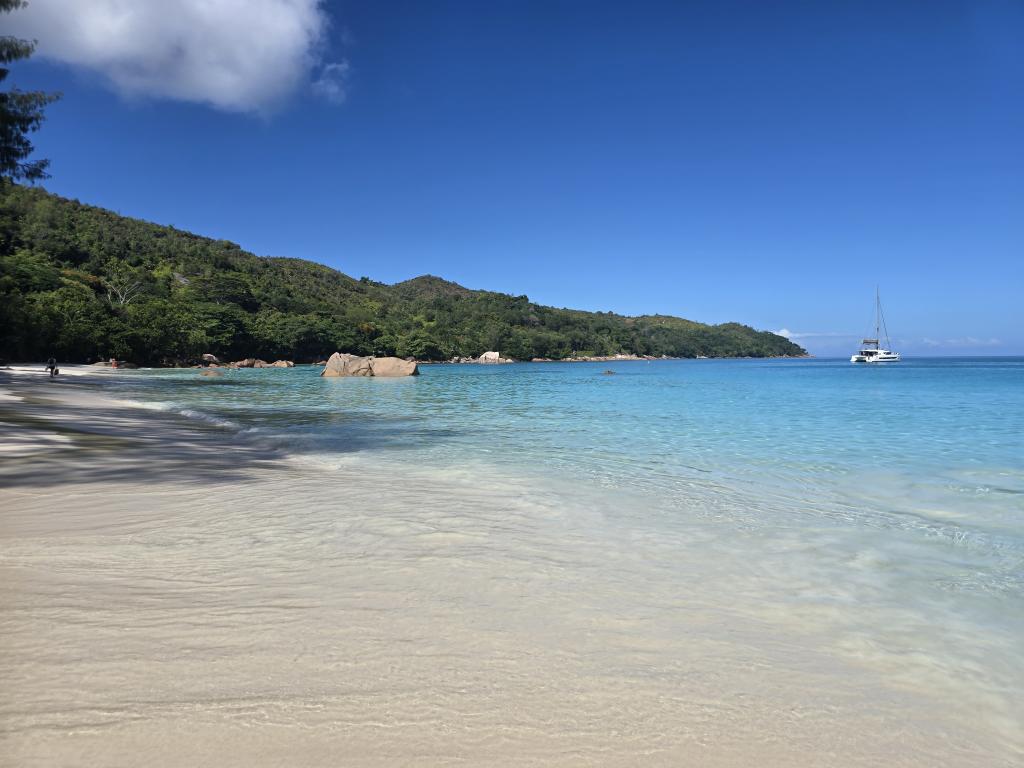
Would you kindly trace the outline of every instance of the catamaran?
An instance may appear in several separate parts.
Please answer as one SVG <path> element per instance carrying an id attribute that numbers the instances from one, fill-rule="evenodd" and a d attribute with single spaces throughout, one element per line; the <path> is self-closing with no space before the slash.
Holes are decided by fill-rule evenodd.
<path id="1" fill-rule="evenodd" d="M 876 286 L 876 324 L 874 338 L 863 339 L 861 349 L 850 358 L 851 363 L 864 363 L 897 362 L 901 359 L 899 353 L 890 351 L 889 347 L 891 346 L 881 306 L 879 293 Z M 880 347 L 880 330 L 884 330 L 886 339 L 886 348 Z"/>

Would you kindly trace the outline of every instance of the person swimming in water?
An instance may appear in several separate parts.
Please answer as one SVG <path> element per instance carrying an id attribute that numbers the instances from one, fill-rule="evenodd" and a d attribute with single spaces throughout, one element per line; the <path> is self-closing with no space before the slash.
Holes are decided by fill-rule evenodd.
<path id="1" fill-rule="evenodd" d="M 52 379 L 59 371 L 57 367 L 57 363 L 54 357 L 50 357 L 47 362 L 46 369 L 49 373 L 49 375 Z"/>

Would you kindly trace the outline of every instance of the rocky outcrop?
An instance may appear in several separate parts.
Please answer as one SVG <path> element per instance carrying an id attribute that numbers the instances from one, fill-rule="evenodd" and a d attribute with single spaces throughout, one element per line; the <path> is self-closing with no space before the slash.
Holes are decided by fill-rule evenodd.
<path id="1" fill-rule="evenodd" d="M 115 367 L 121 369 L 136 369 L 139 367 L 137 364 L 120 361 L 116 361 L 116 367 L 111 360 L 102 360 L 89 364 L 93 367 L 102 367 L 111 368 Z"/>
<path id="2" fill-rule="evenodd" d="M 206 363 L 216 364 L 220 364 L 221 362 L 215 355 L 207 353 L 201 356 L 202 361 Z"/>
<path id="3" fill-rule="evenodd" d="M 285 360 L 278 360 L 272 363 L 269 363 L 260 359 L 249 358 L 228 364 L 230 367 L 244 368 L 289 368 L 294 367 L 294 362 Z"/>
<path id="4" fill-rule="evenodd" d="M 396 357 L 386 357 L 380 358 L 355 356 L 350 354 L 334 353 L 327 362 L 320 376 L 329 377 L 394 377 L 418 375 L 418 368 L 416 363 L 403 360 Z"/>
<path id="5" fill-rule="evenodd" d="M 488 351 L 479 356 L 476 362 L 487 364 L 509 363 L 514 362 L 512 359 L 502 358 L 499 352 L 493 351 Z"/>
<path id="6" fill-rule="evenodd" d="M 535 357 L 531 358 L 530 362 L 538 363 L 555 362 L 606 362 L 629 361 L 646 361 L 662 359 L 674 359 L 665 355 L 657 356 L 621 353 L 613 355 L 601 355 L 597 356 L 577 355 L 561 358 Z M 517 362 L 513 359 L 501 357 L 500 352 L 488 351 L 477 357 L 467 357 L 455 356 L 446 362 L 453 363 L 494 364 Z"/>
<path id="7" fill-rule="evenodd" d="M 464 364 L 468 363 L 475 364 L 486 364 L 509 363 L 515 362 L 513 359 L 500 357 L 500 353 L 492 351 L 488 351 L 477 357 L 473 357 L 455 356 L 448 360 L 449 363 Z"/>
<path id="8" fill-rule="evenodd" d="M 373 377 L 400 377 L 405 376 L 418 375 L 418 366 L 416 362 L 395 357 L 385 357 L 381 358 L 370 358 L 370 363 Z"/>
<path id="9" fill-rule="evenodd" d="M 593 356 L 576 356 L 565 358 L 564 362 L 607 362 L 637 360 L 650 360 L 661 359 L 656 357 L 647 355 L 640 355 L 620 353 L 615 355 Z"/>
<path id="10" fill-rule="evenodd" d="M 369 362 L 370 358 L 343 353 L 334 353 L 328 360 L 320 376 L 327 377 L 358 377 L 373 376 Z"/>

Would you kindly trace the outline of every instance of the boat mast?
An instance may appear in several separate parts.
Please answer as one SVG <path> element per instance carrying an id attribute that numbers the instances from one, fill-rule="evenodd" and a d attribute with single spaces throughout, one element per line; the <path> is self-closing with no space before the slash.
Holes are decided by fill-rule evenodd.
<path id="1" fill-rule="evenodd" d="M 876 331 L 876 336 L 880 341 L 880 337 L 878 334 L 878 324 L 880 323 L 882 330 L 885 330 L 886 336 L 886 348 L 890 350 L 892 346 L 888 334 L 888 332 L 880 302 L 880 298 L 878 286 L 876 283 L 876 304 L 877 308 Z"/>
<path id="2" fill-rule="evenodd" d="M 880 293 L 878 284 L 876 284 L 876 328 L 875 339 L 880 340 L 880 335 L 879 335 L 881 319 Z"/>

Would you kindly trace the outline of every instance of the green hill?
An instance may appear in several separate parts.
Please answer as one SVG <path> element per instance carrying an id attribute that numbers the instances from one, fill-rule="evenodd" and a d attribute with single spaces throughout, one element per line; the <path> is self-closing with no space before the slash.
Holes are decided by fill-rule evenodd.
<path id="1" fill-rule="evenodd" d="M 437 277 L 424 276 L 393 285 L 352 278 L 326 266 L 298 259 L 257 257 L 235 244 L 129 218 L 32 188 L 0 183 L 0 359 L 38 360 L 54 355 L 65 362 L 114 357 L 147 364 L 182 365 L 207 352 L 232 360 L 250 356 L 311 361 L 337 350 L 442 360 L 494 350 L 518 359 L 628 353 L 685 357 L 802 355 L 805 351 L 785 338 L 734 323 L 712 326 L 664 315 L 632 317 L 539 306 L 525 297 L 469 289 Z"/>

